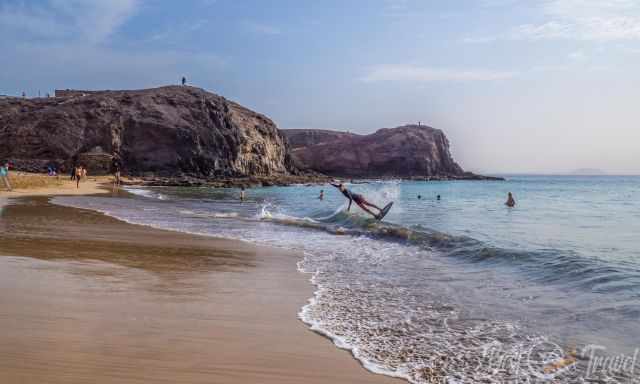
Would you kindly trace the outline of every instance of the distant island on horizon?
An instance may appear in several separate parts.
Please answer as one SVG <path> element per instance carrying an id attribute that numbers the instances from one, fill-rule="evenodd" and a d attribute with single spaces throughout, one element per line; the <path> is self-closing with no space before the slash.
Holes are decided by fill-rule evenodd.
<path id="1" fill-rule="evenodd" d="M 640 171 L 612 171 L 597 169 L 585 168 L 583 169 L 578 169 L 571 171 L 566 171 L 562 172 L 560 171 L 538 172 L 489 172 L 473 170 L 474 173 L 479 173 L 485 175 L 489 175 L 505 177 L 512 176 L 640 176 Z"/>

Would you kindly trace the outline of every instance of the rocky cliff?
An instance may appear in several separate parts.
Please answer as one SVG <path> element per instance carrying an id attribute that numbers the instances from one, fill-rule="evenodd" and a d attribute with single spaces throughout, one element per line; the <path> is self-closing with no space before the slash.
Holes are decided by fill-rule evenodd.
<path id="1" fill-rule="evenodd" d="M 471 177 L 475 175 L 465 173 L 453 159 L 450 153 L 448 140 L 441 130 L 425 126 L 407 125 L 402 127 L 381 129 L 372 134 L 367 135 L 321 130 L 303 130 L 295 129 L 282 131 L 288 139 L 292 149 L 292 155 L 296 163 L 301 169 L 318 171 L 329 175 L 355 177 L 378 177 L 382 176 L 405 177 Z"/>
<path id="2" fill-rule="evenodd" d="M 19 170 L 43 171 L 51 163 L 67 169 L 74 163 L 89 162 L 90 172 L 105 173 L 112 156 L 119 157 L 125 172 L 131 174 L 149 174 L 174 176 L 183 174 L 200 177 L 222 176 L 226 177 L 286 175 L 295 170 L 288 153 L 286 141 L 270 119 L 219 96 L 197 88 L 180 86 L 169 86 L 153 89 L 125 91 L 65 91 L 53 98 L 23 99 L 16 98 L 0 99 L 0 159 L 10 159 Z"/>

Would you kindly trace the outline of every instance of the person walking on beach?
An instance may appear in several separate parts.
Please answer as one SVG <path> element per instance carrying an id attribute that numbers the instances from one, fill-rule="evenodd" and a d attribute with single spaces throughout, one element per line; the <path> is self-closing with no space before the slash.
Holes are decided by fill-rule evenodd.
<path id="1" fill-rule="evenodd" d="M 2 179 L 6 189 L 9 191 L 13 191 L 9 180 L 9 162 L 3 162 L 5 163 L 0 163 L 0 178 Z"/>
<path id="2" fill-rule="evenodd" d="M 83 174 L 83 170 L 82 166 L 76 166 L 75 169 L 75 179 L 77 184 L 77 188 L 79 188 L 79 184 L 81 180 Z"/>
<path id="3" fill-rule="evenodd" d="M 120 179 L 120 162 L 118 158 L 114 156 L 112 160 L 112 171 L 114 175 L 114 190 L 118 188 L 119 188 L 121 180 Z"/>
<path id="4" fill-rule="evenodd" d="M 342 194 L 349 200 L 349 204 L 347 210 L 350 211 L 350 208 L 353 201 L 362 209 L 366 212 L 373 216 L 374 218 L 379 219 L 382 212 L 382 209 L 366 200 L 363 196 L 359 194 L 352 193 L 341 183 L 337 184 L 329 183 L 333 186 L 339 189 Z M 366 207 L 371 207 L 376 209 L 380 212 L 376 214 Z"/>
<path id="5" fill-rule="evenodd" d="M 515 200 L 511 192 L 508 192 L 508 198 L 506 202 L 505 203 L 506 206 L 512 208 L 510 207 L 514 207 L 516 204 Z"/>
<path id="6" fill-rule="evenodd" d="M 245 190 L 244 186 L 241 187 L 240 196 L 240 200 L 243 201 L 245 200 Z"/>

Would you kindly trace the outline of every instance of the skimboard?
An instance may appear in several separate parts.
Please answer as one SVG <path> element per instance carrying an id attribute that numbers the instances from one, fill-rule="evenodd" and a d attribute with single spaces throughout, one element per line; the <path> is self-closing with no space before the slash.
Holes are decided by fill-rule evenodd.
<path id="1" fill-rule="evenodd" d="M 392 205 L 395 203 L 391 202 L 385 206 L 376 217 L 378 221 L 380 221 L 385 217 L 392 207 Z"/>

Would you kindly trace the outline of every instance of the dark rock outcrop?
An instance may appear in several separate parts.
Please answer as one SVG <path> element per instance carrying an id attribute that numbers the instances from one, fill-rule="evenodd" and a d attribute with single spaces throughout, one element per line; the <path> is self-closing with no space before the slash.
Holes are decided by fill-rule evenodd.
<path id="1" fill-rule="evenodd" d="M 68 169 L 75 163 L 87 163 L 90 173 L 104 173 L 112 155 L 119 157 L 125 173 L 136 175 L 193 176 L 202 178 L 287 175 L 296 171 L 289 156 L 286 141 L 270 119 L 219 96 L 197 88 L 181 86 L 170 86 L 151 89 L 126 91 L 64 91 L 63 97 L 30 99 L 0 99 L 0 159 L 10 159 L 19 170 L 42 171 L 48 164 L 56 164 L 62 169 Z"/>
<path id="2" fill-rule="evenodd" d="M 449 150 L 449 143 L 445 135 L 441 130 L 425 126 L 407 125 L 402 127 L 381 129 L 372 134 L 367 135 L 321 130 L 308 130 L 300 129 L 282 130 L 291 144 L 292 154 L 297 166 L 304 170 L 312 170 L 335 176 L 360 177 L 402 177 L 471 178 L 476 176 L 465 172 L 453 159 Z"/>

